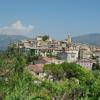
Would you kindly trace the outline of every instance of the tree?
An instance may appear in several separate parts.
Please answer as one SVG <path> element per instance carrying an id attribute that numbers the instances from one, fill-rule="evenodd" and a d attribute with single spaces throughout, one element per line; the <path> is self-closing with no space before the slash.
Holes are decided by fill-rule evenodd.
<path id="1" fill-rule="evenodd" d="M 0 56 L 0 73 L 2 69 L 5 73 L 7 69 L 9 72 L 9 74 L 5 75 L 5 77 L 6 79 L 0 81 L 0 99 L 9 100 L 38 100 L 54 100 L 52 99 L 59 100 L 66 100 L 66 98 L 69 100 L 99 100 L 100 98 L 100 74 L 99 70 L 92 71 L 82 67 L 83 66 L 78 65 L 74 63 L 67 63 L 65 62 L 61 64 L 57 64 L 51 63 L 53 64 L 48 64 L 44 65 L 44 71 L 47 75 L 48 76 L 43 79 L 41 79 L 29 73 L 26 69 L 28 69 L 24 66 L 28 65 L 26 63 L 27 57 L 26 57 L 22 54 L 16 51 L 10 52 L 11 51 L 7 52 L 7 50 L 5 53 L 1 53 Z M 48 80 L 49 75 L 50 77 L 51 75 L 54 81 L 52 81 Z M 37 59 L 36 57 L 35 59 Z"/>
<path id="2" fill-rule="evenodd" d="M 98 60 L 96 60 L 96 63 L 93 63 L 92 68 L 92 70 L 96 71 L 94 70 L 100 70 L 100 65 Z"/>
<path id="3" fill-rule="evenodd" d="M 43 37 L 42 35 L 42 40 L 45 41 L 49 39 L 49 36 L 48 35 L 44 35 Z"/>
<path id="4" fill-rule="evenodd" d="M 50 64 L 44 65 L 44 71 L 47 72 L 48 76 L 51 75 L 53 78 L 53 80 L 61 80 L 59 79 L 63 78 L 63 73 L 64 73 L 63 69 L 60 64 L 55 64 L 54 63 Z"/>

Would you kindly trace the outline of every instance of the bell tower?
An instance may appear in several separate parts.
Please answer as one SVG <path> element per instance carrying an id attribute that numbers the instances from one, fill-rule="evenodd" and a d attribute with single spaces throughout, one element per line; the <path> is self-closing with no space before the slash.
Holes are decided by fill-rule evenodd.
<path id="1" fill-rule="evenodd" d="M 72 43 L 72 39 L 70 35 L 68 35 L 67 39 L 67 43 L 70 44 Z"/>

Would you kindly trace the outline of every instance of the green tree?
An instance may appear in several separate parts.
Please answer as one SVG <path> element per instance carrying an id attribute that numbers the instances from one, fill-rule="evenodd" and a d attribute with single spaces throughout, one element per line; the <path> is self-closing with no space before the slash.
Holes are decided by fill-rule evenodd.
<path id="1" fill-rule="evenodd" d="M 49 77 L 50 74 L 53 78 L 53 80 L 61 80 L 59 79 L 63 78 L 64 73 L 63 75 L 64 71 L 60 64 L 55 64 L 54 63 L 50 64 L 44 65 L 44 71 L 46 71 Z"/>
<path id="2" fill-rule="evenodd" d="M 44 35 L 43 37 L 42 35 L 42 40 L 45 41 L 49 39 L 49 36 L 48 35 Z"/>
<path id="3" fill-rule="evenodd" d="M 100 70 L 100 65 L 98 61 L 95 63 L 93 63 L 92 68 L 92 70 L 96 71 L 94 70 Z"/>

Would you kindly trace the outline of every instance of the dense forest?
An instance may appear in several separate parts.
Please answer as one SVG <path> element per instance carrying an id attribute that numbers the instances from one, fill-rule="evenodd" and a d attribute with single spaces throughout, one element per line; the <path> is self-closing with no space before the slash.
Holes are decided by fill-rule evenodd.
<path id="1" fill-rule="evenodd" d="M 45 78 L 44 76 L 44 79 L 40 79 L 28 72 L 27 68 L 28 64 L 28 58 L 30 57 L 21 53 L 16 50 L 14 50 L 10 49 L 12 50 L 7 50 L 3 52 L 0 52 L 0 100 L 100 100 L 100 72 L 99 68 L 91 70 L 86 69 L 79 65 L 72 63 L 67 63 L 65 62 L 61 64 L 57 64 L 51 63 L 53 64 L 48 64 L 44 65 L 44 72 L 47 74 Z M 51 75 L 52 77 L 52 81 L 48 79 Z"/>

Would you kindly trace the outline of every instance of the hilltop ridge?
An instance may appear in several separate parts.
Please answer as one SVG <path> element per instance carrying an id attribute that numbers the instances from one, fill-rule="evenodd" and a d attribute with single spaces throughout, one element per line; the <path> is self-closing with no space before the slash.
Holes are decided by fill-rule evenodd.
<path id="1" fill-rule="evenodd" d="M 74 37 L 73 38 L 73 42 L 78 43 L 88 44 L 93 45 L 100 46 L 100 33 L 93 33 L 89 34 L 86 34 Z"/>

